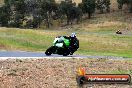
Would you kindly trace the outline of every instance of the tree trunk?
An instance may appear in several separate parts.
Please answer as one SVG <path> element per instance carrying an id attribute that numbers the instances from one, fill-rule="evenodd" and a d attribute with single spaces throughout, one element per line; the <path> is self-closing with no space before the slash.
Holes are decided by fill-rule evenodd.
<path id="1" fill-rule="evenodd" d="M 48 11 L 47 13 L 46 22 L 47 26 L 46 24 L 47 28 L 51 28 L 49 27 L 52 25 L 51 20 L 51 15 Z"/>
<path id="2" fill-rule="evenodd" d="M 89 11 L 88 15 L 88 19 L 92 18 L 91 17 L 91 13 Z"/>

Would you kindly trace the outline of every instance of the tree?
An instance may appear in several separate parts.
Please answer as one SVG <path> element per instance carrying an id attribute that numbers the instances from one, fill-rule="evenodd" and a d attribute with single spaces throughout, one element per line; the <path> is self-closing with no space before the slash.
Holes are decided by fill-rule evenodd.
<path id="1" fill-rule="evenodd" d="M 5 4 L 4 6 L 0 7 L 0 25 L 3 26 L 8 26 L 8 20 L 9 22 L 10 18 L 11 13 L 10 15 L 11 10 L 9 9 L 9 5 L 7 5 Z"/>
<path id="2" fill-rule="evenodd" d="M 96 7 L 99 11 L 100 9 L 100 13 L 104 13 L 104 9 L 105 10 L 108 12 L 110 12 L 110 3 L 111 5 L 110 0 L 96 0 Z"/>
<path id="3" fill-rule="evenodd" d="M 95 0 L 82 0 L 82 3 L 79 4 L 79 6 L 82 10 L 84 14 L 87 14 L 89 19 L 91 18 L 91 16 L 95 11 Z"/>
<path id="4" fill-rule="evenodd" d="M 2 7 L 8 6 L 7 7 L 6 9 L 8 10 L 5 10 L 5 13 L 9 14 L 8 19 L 8 26 L 17 27 L 21 27 L 21 24 L 24 17 L 25 16 L 26 8 L 24 0 L 4 0 L 5 6 Z"/>
<path id="5" fill-rule="evenodd" d="M 15 0 L 13 4 L 14 8 L 14 12 L 15 10 L 14 15 L 15 27 L 19 27 L 17 28 L 21 27 L 22 23 L 23 18 L 24 19 L 26 12 L 26 2 L 25 4 L 24 0 Z"/>
<path id="6" fill-rule="evenodd" d="M 43 19 L 42 20 L 41 9 L 41 0 L 25 0 L 26 6 L 26 10 L 27 8 L 26 13 L 28 18 L 29 17 L 31 18 L 29 19 L 26 18 L 25 20 L 27 23 L 26 28 L 36 28 L 40 27 L 40 25 Z"/>
<path id="7" fill-rule="evenodd" d="M 118 4 L 118 8 L 121 9 L 122 9 L 124 4 L 126 4 L 129 8 L 129 12 L 132 13 L 132 0 L 117 0 Z"/>
<path id="8" fill-rule="evenodd" d="M 132 13 L 132 0 L 129 0 L 129 12 Z"/>
<path id="9" fill-rule="evenodd" d="M 122 9 L 123 5 L 126 3 L 127 3 L 128 0 L 117 0 L 118 4 L 118 8 L 121 9 Z"/>
<path id="10" fill-rule="evenodd" d="M 51 23 L 52 19 L 53 13 L 56 13 L 57 9 L 57 5 L 55 1 L 56 0 L 43 0 L 41 3 L 41 13 L 42 17 L 45 21 L 48 28 L 51 26 L 52 26 L 52 21 Z"/>
<path id="11" fill-rule="evenodd" d="M 61 10 L 61 15 L 64 16 L 66 16 L 67 20 L 67 24 L 72 24 L 75 19 L 77 20 L 77 24 L 78 23 L 82 15 L 82 11 L 78 6 L 77 8 L 75 3 L 74 2 L 73 4 L 71 0 L 69 1 L 65 1 L 61 2 L 60 7 L 59 5 L 60 12 Z"/>

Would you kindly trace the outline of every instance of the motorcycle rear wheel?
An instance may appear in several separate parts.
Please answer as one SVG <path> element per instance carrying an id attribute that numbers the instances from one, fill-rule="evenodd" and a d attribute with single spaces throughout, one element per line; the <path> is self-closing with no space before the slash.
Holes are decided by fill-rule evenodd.
<path id="1" fill-rule="evenodd" d="M 70 53 L 69 49 L 68 51 L 67 49 L 63 54 L 63 56 L 68 56 Z"/>

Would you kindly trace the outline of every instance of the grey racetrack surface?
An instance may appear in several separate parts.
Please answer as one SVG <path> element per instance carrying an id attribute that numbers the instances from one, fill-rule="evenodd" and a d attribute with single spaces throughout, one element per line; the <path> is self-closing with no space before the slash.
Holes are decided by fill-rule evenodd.
<path id="1" fill-rule="evenodd" d="M 61 55 L 53 54 L 51 56 L 47 56 L 46 57 L 45 52 L 33 52 L 19 51 L 0 51 L 0 57 L 43 57 L 47 58 L 45 57 L 51 58 L 49 57 L 53 58 L 51 57 L 57 57 L 55 58 L 62 57 L 64 58 L 67 57 L 65 58 L 69 57 L 82 58 L 87 58 L 87 56 L 76 55 L 72 55 L 66 56 L 65 57 Z"/>
<path id="2" fill-rule="evenodd" d="M 6 51 L 2 50 L 1 52 L 0 50 L 0 58 L 4 58 L 2 57 L 7 58 L 7 57 L 10 58 L 15 58 L 13 57 L 18 58 L 18 57 L 21 58 L 89 58 L 93 59 L 91 58 L 98 59 L 103 59 L 101 58 L 110 59 L 128 59 L 126 58 L 121 57 L 107 56 L 99 56 L 85 55 L 87 56 L 83 55 L 78 55 L 74 54 L 74 55 L 65 56 L 65 57 L 61 55 L 53 54 L 50 56 L 46 56 L 44 52 L 33 52 L 19 51 Z"/>
<path id="3" fill-rule="evenodd" d="M 45 57 L 46 55 L 44 53 L 40 52 L 33 52 L 19 51 L 0 51 L 0 57 Z"/>

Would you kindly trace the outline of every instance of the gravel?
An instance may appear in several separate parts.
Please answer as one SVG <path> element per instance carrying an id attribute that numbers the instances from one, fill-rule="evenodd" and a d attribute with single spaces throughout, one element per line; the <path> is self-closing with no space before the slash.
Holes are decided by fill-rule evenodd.
<path id="1" fill-rule="evenodd" d="M 97 74 L 114 73 L 118 71 L 120 73 L 128 73 L 132 74 L 132 61 L 123 59 L 122 60 L 104 59 L 106 58 L 92 59 L 73 58 L 67 59 L 55 59 L 57 58 L 51 59 L 44 58 L 42 59 L 37 59 L 33 58 L 35 59 L 12 59 L 0 60 L 0 88 L 77 88 L 76 77 L 78 73 L 77 72 L 79 67 L 83 67 L 86 68 L 86 73 L 93 74 Z M 85 85 L 85 87 L 83 88 L 132 88 L 132 85 L 128 84 L 88 84 L 90 85 Z"/>

